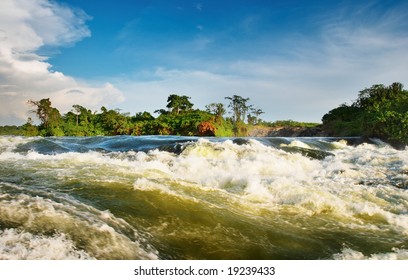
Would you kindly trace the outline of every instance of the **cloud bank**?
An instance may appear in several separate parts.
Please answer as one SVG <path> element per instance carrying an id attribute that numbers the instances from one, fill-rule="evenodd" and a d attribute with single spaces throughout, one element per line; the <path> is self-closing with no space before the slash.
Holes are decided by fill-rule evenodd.
<path id="1" fill-rule="evenodd" d="M 53 70 L 46 57 L 40 55 L 42 48 L 47 47 L 56 47 L 69 46 L 92 35 L 85 22 L 91 18 L 85 12 L 47 0 L 1 0 L 0 5 L 0 125 L 9 124 L 22 124 L 27 118 L 27 111 L 31 108 L 27 107 L 27 100 L 38 100 L 49 97 L 54 105 L 63 112 L 69 110 L 72 105 L 79 104 L 96 110 L 101 106 L 123 101 L 123 94 L 111 84 L 95 85 L 81 81 Z"/>

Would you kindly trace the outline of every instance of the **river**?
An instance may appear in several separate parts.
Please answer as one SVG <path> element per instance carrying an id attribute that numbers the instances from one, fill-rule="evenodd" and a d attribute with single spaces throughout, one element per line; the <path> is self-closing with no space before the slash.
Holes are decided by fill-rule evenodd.
<path id="1" fill-rule="evenodd" d="M 1 136 L 0 141 L 0 259 L 263 259 L 408 259 L 408 150 L 396 150 L 377 139 L 365 144 L 360 138 L 205 138 L 166 136 L 120 137 L 86 137 L 34 138 Z"/>

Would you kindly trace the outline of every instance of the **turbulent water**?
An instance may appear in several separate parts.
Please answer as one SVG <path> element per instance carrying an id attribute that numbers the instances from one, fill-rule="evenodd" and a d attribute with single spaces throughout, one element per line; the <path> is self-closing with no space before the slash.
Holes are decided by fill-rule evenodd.
<path id="1" fill-rule="evenodd" d="M 364 144 L 360 139 L 306 138 L 265 138 L 243 139 L 175 137 L 145 137 L 34 138 L 12 137 L 0 137 L 0 259 L 408 259 L 408 150 L 398 151 L 379 141 Z"/>

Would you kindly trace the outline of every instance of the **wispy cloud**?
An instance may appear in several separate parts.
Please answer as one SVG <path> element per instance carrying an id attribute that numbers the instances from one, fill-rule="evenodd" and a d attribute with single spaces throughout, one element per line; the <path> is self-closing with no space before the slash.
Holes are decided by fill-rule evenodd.
<path id="1" fill-rule="evenodd" d="M 279 53 L 273 52 L 268 53 L 260 52 L 251 58 L 224 59 L 220 57 L 208 60 L 202 59 L 198 60 L 187 69 L 174 67 L 160 68 L 148 74 L 149 80 L 118 81 L 123 92 L 129 92 L 128 98 L 136 101 L 131 104 L 146 104 L 146 107 L 136 106 L 133 110 L 142 110 L 146 108 L 157 109 L 157 100 L 165 100 L 168 95 L 174 92 L 191 96 L 196 105 L 202 108 L 211 101 L 224 102 L 224 97 L 234 94 L 250 97 L 251 101 L 265 111 L 264 119 L 296 119 L 308 121 L 318 121 L 326 112 L 344 102 L 349 102 L 356 98 L 359 90 L 377 83 L 389 84 L 395 81 L 407 83 L 408 62 L 408 42 L 406 16 L 407 9 L 398 9 L 398 7 L 379 13 L 377 7 L 367 6 L 356 10 L 355 15 L 347 8 L 347 13 L 340 13 L 329 15 L 322 21 L 311 38 L 308 34 L 287 34 L 285 38 L 281 38 L 283 46 Z M 147 93 L 155 97 L 150 99 L 142 97 Z M 257 53 L 257 41 L 253 45 L 253 52 Z"/>
<path id="2" fill-rule="evenodd" d="M 294 119 L 308 121 L 319 121 L 323 114 L 342 103 L 354 100 L 359 90 L 377 83 L 387 84 L 397 81 L 408 84 L 407 76 L 408 70 L 408 39 L 408 6 L 400 1 L 400 6 L 389 6 L 381 1 L 364 2 L 370 4 L 337 5 L 336 9 L 318 13 L 311 13 L 293 25 L 289 15 L 273 11 L 263 12 L 261 8 L 248 11 L 243 9 L 226 19 L 219 17 L 209 19 L 192 17 L 186 13 L 180 18 L 180 13 L 168 15 L 166 9 L 158 11 L 152 8 L 147 9 L 137 18 L 129 22 L 116 37 L 118 48 L 113 52 L 118 61 L 126 61 L 126 73 L 111 79 L 112 84 L 83 82 L 53 70 L 46 58 L 40 56 L 38 50 L 47 45 L 69 45 L 91 35 L 85 24 L 88 17 L 83 12 L 45 0 L 25 1 L 2 0 L 0 4 L 0 116 L 2 120 L 13 114 L 23 119 L 27 110 L 26 100 L 50 97 L 57 107 L 66 109 L 76 103 L 93 108 L 124 100 L 116 105 L 132 113 L 139 111 L 153 111 L 165 106 L 165 100 L 170 93 L 188 94 L 197 108 L 202 108 L 210 102 L 225 102 L 224 97 L 236 94 L 250 98 L 253 104 L 262 108 L 266 113 L 263 117 L 268 120 L 283 119 Z M 285 32 L 276 28 L 284 20 Z M 45 26 L 45 22 L 51 23 L 59 28 Z M 276 15 L 278 19 L 269 19 Z"/>
<path id="3" fill-rule="evenodd" d="M 203 9 L 203 4 L 201 3 L 196 3 L 195 6 L 196 9 L 200 11 L 204 10 Z"/>
<path id="4" fill-rule="evenodd" d="M 257 31 L 257 29 L 259 26 L 261 18 L 260 15 L 249 15 L 243 19 L 241 24 L 240 25 L 240 26 L 245 33 L 252 33 Z"/>
<path id="5" fill-rule="evenodd" d="M 38 51 L 45 46 L 65 46 L 70 45 L 91 35 L 90 31 L 85 24 L 89 17 L 81 10 L 75 9 L 47 0 L 22 0 L 18 1 L 8 0 L 1 0 L 0 5 L 0 25 L 1 29 L 0 36 L 0 123 L 4 124 L 11 121 L 20 125 L 26 119 L 28 108 L 26 102 L 30 99 L 37 100 L 50 97 L 54 105 L 63 110 L 67 110 L 74 104 L 78 103 L 94 108 L 100 105 L 122 100 L 123 96 L 112 84 L 106 83 L 102 85 L 94 86 L 85 82 L 80 82 L 73 78 L 52 70 L 52 66 L 47 62 L 47 58 L 38 55 Z M 85 94 L 79 94 L 79 90 Z"/>

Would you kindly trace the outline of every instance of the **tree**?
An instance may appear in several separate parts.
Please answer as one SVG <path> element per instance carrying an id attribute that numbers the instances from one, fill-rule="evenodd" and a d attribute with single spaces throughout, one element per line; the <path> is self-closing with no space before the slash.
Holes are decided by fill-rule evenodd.
<path id="1" fill-rule="evenodd" d="M 45 99 L 38 101 L 29 100 L 28 103 L 33 106 L 36 106 L 37 108 L 31 112 L 35 113 L 41 122 L 40 128 L 42 129 L 45 136 L 63 136 L 63 131 L 59 127 L 62 120 L 60 113 L 57 109 L 52 107 L 49 98 Z"/>
<path id="2" fill-rule="evenodd" d="M 322 121 L 325 128 L 325 131 L 329 133 L 329 135 L 342 136 L 363 136 L 363 129 L 362 131 L 363 124 L 363 119 L 365 114 L 364 110 L 353 105 L 341 104 L 340 106 L 331 110 L 322 117 Z"/>
<path id="3" fill-rule="evenodd" d="M 124 116 L 120 114 L 119 110 L 108 110 L 104 107 L 100 107 L 102 112 L 98 117 L 99 121 L 98 121 L 101 125 L 105 135 L 116 135 L 120 134 L 118 131 L 118 128 L 121 127 L 124 122 Z M 120 130 L 122 131 L 122 129 L 119 129 Z"/>
<path id="4" fill-rule="evenodd" d="M 206 106 L 207 111 L 194 109 L 189 96 L 172 94 L 167 98 L 167 109 L 158 110 L 159 115 L 156 119 L 148 112 L 140 112 L 131 117 L 129 113 L 123 113 L 118 109 L 111 110 L 101 106 L 100 113 L 94 112 L 80 105 L 73 105 L 71 110 L 61 116 L 58 110 L 53 108 L 49 98 L 38 101 L 27 101 L 31 105 L 36 107 L 33 111 L 42 123 L 38 127 L 33 125 L 31 119 L 25 124 L 21 133 L 28 135 L 57 136 L 84 136 L 107 135 L 150 135 L 154 134 L 169 135 L 206 135 L 229 136 L 247 136 L 247 127 L 244 121 L 248 111 L 252 110 L 250 115 L 251 123 L 256 123 L 257 117 L 262 111 L 247 104 L 249 98 L 243 98 L 239 96 L 227 97 L 231 102 L 229 106 L 233 113 L 233 118 L 223 118 L 226 111 L 223 103 L 212 103 Z"/>
<path id="5" fill-rule="evenodd" d="M 131 120 L 133 124 L 132 131 L 132 135 L 136 135 L 151 134 L 148 130 L 149 124 L 151 124 L 155 119 L 149 112 L 145 111 L 144 112 L 140 112 L 135 115 L 136 116 L 131 117 Z"/>
<path id="6" fill-rule="evenodd" d="M 40 119 L 41 123 L 44 127 L 48 127 L 49 123 L 49 121 L 52 109 L 50 101 L 48 97 L 47 99 L 43 99 L 39 101 L 28 100 L 29 105 L 34 106 L 38 107 L 30 112 L 37 114 L 35 115 Z"/>
<path id="7" fill-rule="evenodd" d="M 218 124 L 221 121 L 223 116 L 226 112 L 224 105 L 225 104 L 219 103 L 212 103 L 210 104 L 205 106 L 207 112 L 215 115 L 215 120 Z"/>
<path id="8" fill-rule="evenodd" d="M 38 128 L 34 125 L 31 117 L 28 117 L 27 121 L 22 127 L 25 136 L 37 136 L 39 132 L 38 133 Z"/>
<path id="9" fill-rule="evenodd" d="M 231 96 L 233 97 L 226 97 L 224 98 L 230 100 L 228 107 L 231 108 L 233 116 L 233 122 L 236 124 L 240 122 L 246 123 L 245 122 L 245 118 L 247 111 L 253 106 L 246 104 L 249 100 L 249 98 L 244 98 L 240 96 L 236 95 Z"/>
<path id="10" fill-rule="evenodd" d="M 143 112 L 136 113 L 136 114 L 133 118 L 132 116 L 132 121 L 136 122 L 139 121 L 139 122 L 142 121 L 151 121 L 155 119 L 149 112 L 145 111 Z"/>
<path id="11" fill-rule="evenodd" d="M 167 110 L 163 109 L 158 109 L 154 111 L 154 113 L 162 115 L 168 114 L 169 112 Z"/>
<path id="12" fill-rule="evenodd" d="M 76 126 L 78 126 L 79 122 L 79 116 L 81 113 L 80 106 L 78 105 L 73 105 L 73 110 L 71 112 L 76 115 Z"/>
<path id="13" fill-rule="evenodd" d="M 264 113 L 261 109 L 257 108 L 255 108 L 251 107 L 251 113 L 247 115 L 248 124 L 255 125 L 260 123 L 261 121 L 262 120 L 258 117 L 262 114 L 264 114 Z"/>
<path id="14" fill-rule="evenodd" d="M 327 130 L 332 130 L 334 135 L 351 136 L 357 135 L 371 137 L 378 137 L 386 141 L 392 142 L 397 146 L 401 144 L 408 144 L 408 91 L 404 90 L 402 83 L 394 83 L 388 86 L 377 84 L 360 91 L 357 99 L 350 107 L 344 104 L 324 115 L 322 121 Z"/>
<path id="15" fill-rule="evenodd" d="M 173 94 L 169 96 L 167 100 L 168 103 L 166 107 L 173 113 L 179 114 L 181 112 L 191 110 L 194 104 L 193 104 L 188 100 L 192 97 L 184 96 L 186 95 L 181 96 L 174 94 Z"/>
<path id="16" fill-rule="evenodd" d="M 92 112 L 84 107 L 80 105 L 72 105 L 73 108 L 71 112 L 75 114 L 76 116 L 76 124 L 78 127 L 79 123 L 80 118 L 81 119 L 81 123 L 85 122 L 86 124 L 89 123 L 91 118 Z"/>
<path id="17" fill-rule="evenodd" d="M 92 136 L 104 134 L 101 128 L 102 126 L 99 121 L 98 117 L 96 113 L 80 105 L 72 105 L 73 109 L 65 114 L 63 117 L 63 121 L 64 121 L 62 126 L 64 130 L 65 134 L 69 135 L 78 136 Z"/>

